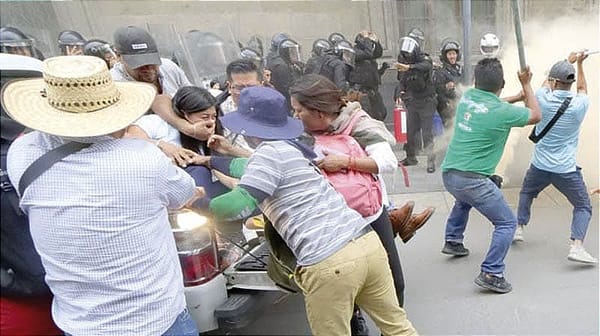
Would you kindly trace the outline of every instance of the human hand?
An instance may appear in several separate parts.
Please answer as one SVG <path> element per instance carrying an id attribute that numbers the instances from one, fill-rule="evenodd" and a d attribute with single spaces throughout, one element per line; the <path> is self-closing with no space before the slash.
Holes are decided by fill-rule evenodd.
<path id="1" fill-rule="evenodd" d="M 209 138 L 207 142 L 208 147 L 222 154 L 226 154 L 228 155 L 232 153 L 233 147 L 232 143 L 227 139 L 220 135 L 214 134 L 209 137 Z"/>
<path id="2" fill-rule="evenodd" d="M 600 188 L 596 188 L 591 190 L 590 189 L 590 193 L 591 195 L 596 194 L 600 194 Z"/>
<path id="3" fill-rule="evenodd" d="M 195 187 L 194 193 L 193 195 L 186 203 L 182 208 L 188 208 L 192 209 L 193 207 L 193 203 L 202 198 L 205 197 L 206 193 L 204 187 Z"/>
<path id="4" fill-rule="evenodd" d="M 408 71 L 410 69 L 410 65 L 396 62 L 393 64 L 396 70 L 403 72 Z"/>
<path id="5" fill-rule="evenodd" d="M 331 154 L 327 149 L 323 149 L 324 158 L 320 159 L 321 160 L 316 161 L 316 165 L 321 169 L 327 172 L 336 172 L 348 168 L 349 160 L 349 156 Z"/>
<path id="6" fill-rule="evenodd" d="M 446 89 L 451 90 L 455 88 L 455 83 L 456 82 L 450 81 L 446 83 L 446 86 L 445 84 Z"/>
<path id="7" fill-rule="evenodd" d="M 569 56 L 567 58 L 568 62 L 572 64 L 576 62 L 577 58 L 578 52 L 570 52 Z"/>
<path id="8" fill-rule="evenodd" d="M 518 72 L 518 76 L 519 80 L 520 81 L 522 86 L 525 86 L 530 85 L 532 76 L 532 74 L 529 66 L 525 66 L 527 67 L 523 70 L 521 70 Z"/>
<path id="9" fill-rule="evenodd" d="M 577 54 L 576 62 L 579 64 L 580 64 L 589 56 L 584 52 L 586 51 L 582 51 L 578 53 Z"/>
<path id="10" fill-rule="evenodd" d="M 192 151 L 176 145 L 170 143 L 161 141 L 156 144 L 168 157 L 172 159 L 174 163 L 181 167 L 185 168 L 194 157 L 196 153 Z"/>
<path id="11" fill-rule="evenodd" d="M 187 163 L 191 165 L 191 164 L 208 166 L 210 161 L 210 156 L 206 156 L 195 153 L 192 154 L 194 154 L 192 158 L 188 160 L 188 162 Z"/>

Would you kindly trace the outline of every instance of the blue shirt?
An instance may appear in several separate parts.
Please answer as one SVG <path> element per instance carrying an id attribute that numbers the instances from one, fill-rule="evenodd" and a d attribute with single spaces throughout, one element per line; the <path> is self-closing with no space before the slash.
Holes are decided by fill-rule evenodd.
<path id="1" fill-rule="evenodd" d="M 564 173 L 576 171 L 576 156 L 580 127 L 589 106 L 589 97 L 584 94 L 580 94 L 574 95 L 571 91 L 559 90 L 553 91 L 546 87 L 542 87 L 536 91 L 536 98 L 540 106 L 542 114 L 542 119 L 536 126 L 536 134 L 540 133 L 556 113 L 560 106 L 567 97 L 573 97 L 569 106 L 564 113 L 544 137 L 536 144 L 532 160 L 532 164 L 537 168 L 541 170 L 557 173 Z"/>

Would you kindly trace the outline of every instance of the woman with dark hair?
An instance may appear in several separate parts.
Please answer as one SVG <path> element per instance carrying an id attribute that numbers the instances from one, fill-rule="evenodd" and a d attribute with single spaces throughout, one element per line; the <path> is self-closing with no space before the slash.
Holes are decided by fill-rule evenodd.
<path id="1" fill-rule="evenodd" d="M 394 240 L 394 233 L 385 206 L 388 202 L 387 196 L 381 173 L 391 173 L 395 171 L 398 163 L 391 146 L 396 141 L 382 122 L 372 118 L 362 110 L 360 104 L 356 101 L 358 97 L 344 96 L 334 83 L 322 76 L 314 74 L 309 74 L 300 78 L 290 89 L 291 102 L 295 117 L 302 119 L 306 132 L 310 135 L 333 135 L 343 133 L 347 127 L 351 127 L 349 135 L 354 138 L 366 153 L 366 157 L 356 158 L 343 155 L 329 154 L 325 152 L 317 162 L 319 168 L 328 172 L 337 172 L 345 170 L 354 170 L 373 174 L 379 179 L 382 189 L 382 206 L 375 214 L 365 217 L 377 233 L 388 255 L 388 259 L 392 273 L 399 304 L 403 306 L 404 279 L 397 249 Z M 423 213 L 411 216 L 411 224 L 415 231 L 426 222 L 433 212 L 433 208 L 428 208 Z M 351 121 L 357 113 L 361 114 L 351 126 Z"/>
<path id="2" fill-rule="evenodd" d="M 179 89 L 171 100 L 171 107 L 175 114 L 191 123 L 193 127 L 193 134 L 190 136 L 180 132 L 155 114 L 145 115 L 127 129 L 127 134 L 131 137 L 135 137 L 152 141 L 168 156 L 194 178 L 197 186 L 204 186 L 207 195 L 195 205 L 201 207 L 206 206 L 212 198 L 230 190 L 237 183 L 237 179 L 225 175 L 218 172 L 213 172 L 204 166 L 193 164 L 193 158 L 198 155 L 207 156 L 213 151 L 223 154 L 236 156 L 240 154 L 222 137 L 222 129 L 217 121 L 216 100 L 208 90 L 193 86 L 187 86 Z M 217 180 L 213 180 L 213 173 Z"/>

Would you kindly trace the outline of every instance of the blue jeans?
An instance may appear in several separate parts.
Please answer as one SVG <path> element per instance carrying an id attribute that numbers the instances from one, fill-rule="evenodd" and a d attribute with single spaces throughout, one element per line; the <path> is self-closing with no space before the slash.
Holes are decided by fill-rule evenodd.
<path id="1" fill-rule="evenodd" d="M 571 227 L 571 239 L 584 240 L 592 214 L 592 209 L 590 199 L 581 172 L 581 168 L 577 167 L 576 171 L 567 173 L 554 173 L 538 169 L 531 164 L 523 181 L 523 185 L 520 194 L 518 208 L 518 223 L 525 225 L 529 222 L 531 205 L 533 201 L 541 191 L 551 184 L 557 188 L 569 201 L 574 206 Z"/>
<path id="2" fill-rule="evenodd" d="M 517 220 L 514 214 L 506 202 L 500 189 L 489 179 L 482 176 L 478 178 L 464 176 L 456 172 L 449 171 L 443 173 L 443 180 L 445 188 L 456 198 L 455 203 L 447 220 L 445 236 L 445 241 L 462 242 L 464 238 L 464 233 L 467 223 L 470 210 L 472 206 L 488 219 L 494 225 L 494 229 L 489 250 L 481 266 L 483 272 L 494 274 L 502 274 L 505 268 L 504 259 L 509 249 L 516 227 Z"/>
<path id="3" fill-rule="evenodd" d="M 199 331 L 195 322 L 191 317 L 187 308 L 185 308 L 177 317 L 175 321 L 165 333 L 163 333 L 163 336 L 199 336 Z"/>

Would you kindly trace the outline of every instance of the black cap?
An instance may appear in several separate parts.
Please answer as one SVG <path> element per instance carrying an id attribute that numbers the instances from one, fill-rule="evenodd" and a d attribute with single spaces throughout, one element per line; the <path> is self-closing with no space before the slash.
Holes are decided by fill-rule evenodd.
<path id="1" fill-rule="evenodd" d="M 118 28 L 114 34 L 115 47 L 120 54 L 125 63 L 131 68 L 135 69 L 145 65 L 160 65 L 161 62 L 155 41 L 152 37 L 146 30 L 133 26 L 131 26 Z"/>
<path id="2" fill-rule="evenodd" d="M 575 82 L 575 70 L 574 66 L 567 61 L 563 60 L 558 62 L 554 64 L 550 70 L 548 77 L 559 81 L 565 83 L 569 84 Z"/>

